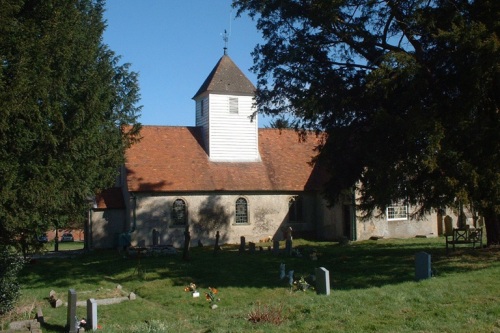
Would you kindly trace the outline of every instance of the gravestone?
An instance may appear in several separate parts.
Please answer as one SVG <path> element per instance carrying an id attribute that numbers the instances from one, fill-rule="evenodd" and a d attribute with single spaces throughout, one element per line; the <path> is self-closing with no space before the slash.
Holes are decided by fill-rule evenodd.
<path id="1" fill-rule="evenodd" d="M 289 227 L 286 232 L 286 246 L 285 244 L 286 253 L 289 257 L 290 256 L 292 255 L 292 229 L 293 228 Z"/>
<path id="2" fill-rule="evenodd" d="M 245 252 L 245 238 L 246 237 L 242 236 L 241 235 L 240 240 L 239 253 L 241 253 Z"/>
<path id="3" fill-rule="evenodd" d="M 219 250 L 219 243 L 220 235 L 219 231 L 216 232 L 216 236 L 213 252 L 213 254 L 216 255 Z"/>
<path id="4" fill-rule="evenodd" d="M 285 250 L 287 255 L 290 256 L 292 255 L 292 239 L 287 239 L 286 241 Z"/>
<path id="5" fill-rule="evenodd" d="M 67 332 L 72 333 L 77 333 L 79 324 L 77 323 L 76 312 L 77 294 L 75 290 L 73 289 L 69 289 L 68 292 L 68 298 L 67 319 L 67 327 L 69 331 Z"/>
<path id="6" fill-rule="evenodd" d="M 44 323 L 44 319 L 42 310 L 40 306 L 38 306 L 37 309 L 36 318 L 37 322 L 41 323 L 42 324 Z"/>
<path id="7" fill-rule="evenodd" d="M 453 218 L 448 215 L 446 215 L 445 219 L 444 217 L 445 235 L 450 235 L 452 234 L 453 226 Z"/>
<path id="8" fill-rule="evenodd" d="M 273 253 L 274 255 L 278 255 L 279 253 L 279 241 L 275 240 L 273 242 Z"/>
<path id="9" fill-rule="evenodd" d="M 288 275 L 289 281 L 289 285 L 292 286 L 293 286 L 294 278 L 294 271 L 292 270 L 290 271 L 289 271 Z"/>
<path id="10" fill-rule="evenodd" d="M 317 294 L 328 295 L 330 295 L 330 280 L 329 271 L 327 270 L 323 267 L 318 267 L 320 268 L 316 268 L 315 272 L 316 282 L 316 290 Z"/>
<path id="11" fill-rule="evenodd" d="M 159 232 L 155 229 L 153 229 L 152 234 L 152 245 L 155 246 L 159 245 Z"/>
<path id="12" fill-rule="evenodd" d="M 425 252 L 420 252 L 415 255 L 415 279 L 418 281 L 430 278 L 432 274 L 431 263 L 431 255 Z"/>
<path id="13" fill-rule="evenodd" d="M 87 300 L 87 329 L 91 329 L 93 331 L 97 330 L 97 304 L 96 300 L 91 298 Z"/>
<path id="14" fill-rule="evenodd" d="M 184 239 L 183 258 L 185 260 L 189 260 L 190 258 L 189 252 L 190 246 L 191 237 L 188 224 L 186 225 L 184 233 Z"/>
<path id="15" fill-rule="evenodd" d="M 285 270 L 285 265 L 286 264 L 282 263 L 280 265 L 280 280 L 284 279 L 286 275 Z"/>

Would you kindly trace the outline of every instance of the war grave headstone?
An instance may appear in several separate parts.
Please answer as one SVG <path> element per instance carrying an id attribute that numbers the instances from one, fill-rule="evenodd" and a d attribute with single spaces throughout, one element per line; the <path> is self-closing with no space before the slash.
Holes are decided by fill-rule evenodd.
<path id="1" fill-rule="evenodd" d="M 431 255 L 425 252 L 420 252 L 415 255 L 415 279 L 418 281 L 430 278 L 432 274 L 431 263 Z"/>
<path id="2" fill-rule="evenodd" d="M 320 268 L 316 268 L 315 272 L 316 280 L 316 290 L 317 294 L 328 295 L 330 295 L 330 280 L 329 271 L 323 267 L 318 267 Z"/>

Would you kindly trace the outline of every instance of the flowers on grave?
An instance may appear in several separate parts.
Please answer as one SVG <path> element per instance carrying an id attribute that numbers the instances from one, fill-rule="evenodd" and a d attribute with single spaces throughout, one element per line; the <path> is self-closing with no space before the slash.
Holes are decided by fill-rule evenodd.
<path id="1" fill-rule="evenodd" d="M 206 300 L 210 303 L 211 307 L 214 308 L 215 303 L 221 300 L 219 299 L 221 298 L 217 298 L 218 291 L 216 288 L 208 287 L 209 291 L 210 292 L 206 292 L 205 295 Z"/>
<path id="2" fill-rule="evenodd" d="M 196 289 L 196 284 L 192 283 L 191 283 L 186 287 L 185 286 L 184 291 L 187 292 L 191 292 L 193 297 L 199 297 L 199 293 Z"/>
<path id="3" fill-rule="evenodd" d="M 300 279 L 293 282 L 293 286 L 296 291 L 304 291 L 304 292 L 308 289 L 313 289 L 313 287 L 308 283 L 304 277 L 305 276 L 301 276 Z"/>
<path id="4" fill-rule="evenodd" d="M 191 283 L 186 287 L 185 286 L 184 291 L 187 292 L 196 292 L 196 286 L 197 288 L 196 284 L 192 283 Z"/>

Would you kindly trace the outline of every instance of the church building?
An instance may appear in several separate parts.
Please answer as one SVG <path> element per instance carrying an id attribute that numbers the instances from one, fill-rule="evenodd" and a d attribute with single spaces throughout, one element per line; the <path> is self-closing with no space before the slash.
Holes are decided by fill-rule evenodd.
<path id="1" fill-rule="evenodd" d="M 141 141 L 128 149 L 119 186 L 105 191 L 98 197 L 97 206 L 91 213 L 89 236 L 91 248 L 103 248 L 129 244 L 137 246 L 166 245 L 182 246 L 186 228 L 190 231 L 192 243 L 213 244 L 217 231 L 220 235 L 219 243 L 239 243 L 241 236 L 252 243 L 267 238 L 282 240 L 287 229 L 292 228 L 293 238 L 306 237 L 321 240 L 361 240 L 376 236 L 389 238 L 438 235 L 438 216 L 434 214 L 423 220 L 414 220 L 409 217 L 408 207 L 398 206 L 390 207 L 382 217 L 367 221 L 357 220 L 352 197 L 348 197 L 331 208 L 323 199 L 321 193 L 327 174 L 321 167 L 310 163 L 321 138 L 311 133 L 304 140 L 292 129 L 259 128 L 257 111 L 254 102 L 255 87 L 228 55 L 224 53 L 194 96 L 196 126 L 142 126 Z"/>

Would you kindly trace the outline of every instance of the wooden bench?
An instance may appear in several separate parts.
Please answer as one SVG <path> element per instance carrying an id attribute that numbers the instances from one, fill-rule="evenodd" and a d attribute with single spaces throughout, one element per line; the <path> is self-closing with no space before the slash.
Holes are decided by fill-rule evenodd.
<path id="1" fill-rule="evenodd" d="M 481 249 L 482 245 L 482 236 L 483 232 L 482 228 L 454 228 L 451 235 L 446 235 L 446 248 L 447 254 L 449 249 L 449 244 L 453 245 L 452 246 L 453 250 L 455 250 L 455 245 L 464 244 L 471 244 L 474 249 L 477 243 Z"/>

